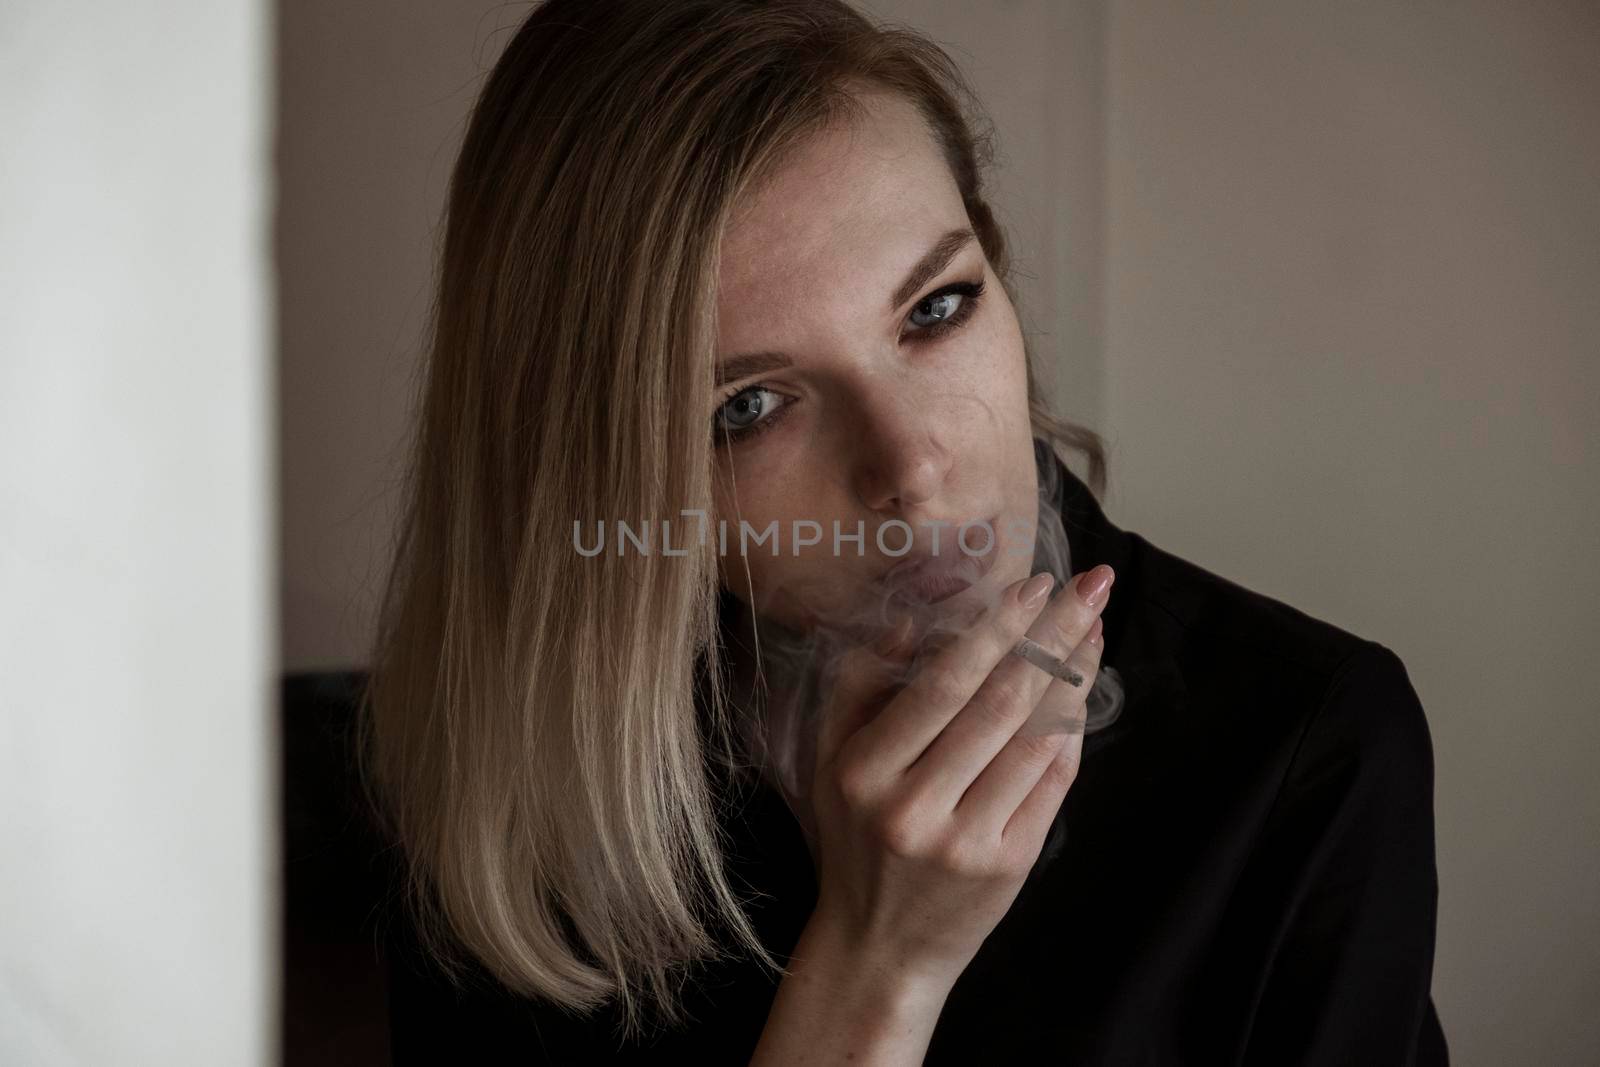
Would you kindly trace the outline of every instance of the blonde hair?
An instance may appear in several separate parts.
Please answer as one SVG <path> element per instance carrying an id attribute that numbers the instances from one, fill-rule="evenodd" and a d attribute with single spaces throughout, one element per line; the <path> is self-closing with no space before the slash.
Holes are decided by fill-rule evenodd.
<path id="1" fill-rule="evenodd" d="M 435 296 L 393 556 L 362 704 L 364 780 L 405 858 L 418 933 L 449 976 L 471 957 L 509 989 L 586 1012 L 620 996 L 631 1035 L 651 1002 L 670 1025 L 682 1021 L 675 989 L 687 965 L 748 953 L 776 971 L 725 873 L 711 768 L 734 751 L 718 624 L 719 583 L 712 555 L 606 554 L 578 561 L 570 539 L 574 521 L 676 519 L 686 508 L 712 513 L 713 443 L 704 407 L 713 391 L 718 243 L 734 204 L 808 134 L 851 111 L 855 87 L 897 90 L 918 107 L 942 148 L 988 260 L 1012 296 L 1005 239 L 982 193 L 993 133 L 952 59 L 924 36 L 871 21 L 840 0 L 553 0 L 535 8 L 507 46 L 480 92 L 450 182 Z M 1094 492 L 1104 492 L 1105 451 L 1095 433 L 1053 419 L 1042 404 L 1030 353 L 1028 379 L 1034 431 L 1055 446 L 1085 453 Z M 701 722 L 697 677 L 710 681 Z"/>

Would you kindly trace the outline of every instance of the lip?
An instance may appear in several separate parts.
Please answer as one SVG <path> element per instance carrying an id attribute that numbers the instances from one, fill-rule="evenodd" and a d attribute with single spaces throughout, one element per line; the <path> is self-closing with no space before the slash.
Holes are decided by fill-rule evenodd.
<path id="1" fill-rule="evenodd" d="M 992 567 L 997 553 L 995 546 L 981 556 L 970 555 L 957 543 L 953 550 L 943 550 L 937 555 L 916 555 L 903 560 L 883 574 L 878 580 L 891 590 L 911 600 L 926 604 L 938 603 L 967 589 L 978 582 Z M 994 529 L 995 519 L 989 519 L 989 528 Z"/>

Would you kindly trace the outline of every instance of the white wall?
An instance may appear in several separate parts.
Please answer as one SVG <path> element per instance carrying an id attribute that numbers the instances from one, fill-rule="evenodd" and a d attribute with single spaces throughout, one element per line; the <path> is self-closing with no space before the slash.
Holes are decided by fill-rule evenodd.
<path id="1" fill-rule="evenodd" d="M 1600 692 L 1590 671 L 1600 630 L 1600 455 L 1600 7 L 1586 0 L 1307 3 L 1144 1 L 1112 4 L 1109 43 L 1106 431 L 1113 437 L 1111 517 L 1181 556 L 1392 648 L 1402 657 L 1429 715 L 1435 746 L 1440 908 L 1434 996 L 1459 1065 L 1600 1063 L 1600 775 Z"/>
<path id="2" fill-rule="evenodd" d="M 8 0 L 0 23 L 0 475 L 0 1063 L 38 1067 L 57 1064 L 248 1065 L 276 1060 L 276 835 L 269 813 L 273 747 L 266 727 L 276 666 L 269 361 L 268 158 L 269 8 L 254 0 L 97 5 L 93 10 L 52 0 Z"/>

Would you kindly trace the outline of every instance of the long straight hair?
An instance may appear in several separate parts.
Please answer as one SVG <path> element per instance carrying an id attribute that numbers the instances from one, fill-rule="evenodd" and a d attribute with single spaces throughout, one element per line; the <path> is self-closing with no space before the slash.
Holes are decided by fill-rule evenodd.
<path id="1" fill-rule="evenodd" d="M 713 514 L 713 439 L 702 413 L 712 392 L 720 237 L 736 203 L 807 136 L 853 111 L 860 88 L 891 89 L 915 104 L 941 148 L 988 260 L 1014 301 L 1006 243 L 982 189 L 994 135 L 970 88 L 946 52 L 911 29 L 872 21 L 840 0 L 548 0 L 528 15 L 483 84 L 452 173 L 393 554 L 362 704 L 364 782 L 407 862 L 407 898 L 424 945 L 453 979 L 473 960 L 511 990 L 586 1012 L 620 997 L 628 1034 L 640 1033 L 647 1004 L 672 1026 L 683 1019 L 677 989 L 688 965 L 749 954 L 779 974 L 726 876 L 710 767 L 736 746 L 724 678 L 716 562 L 709 550 L 683 557 L 637 552 L 578 559 L 571 540 L 575 522 L 676 519 L 687 509 Z M 1084 453 L 1095 494 L 1104 492 L 1105 452 L 1097 434 L 1050 417 L 1028 353 L 1032 428 L 1055 447 Z M 697 704 L 697 676 L 711 685 Z"/>

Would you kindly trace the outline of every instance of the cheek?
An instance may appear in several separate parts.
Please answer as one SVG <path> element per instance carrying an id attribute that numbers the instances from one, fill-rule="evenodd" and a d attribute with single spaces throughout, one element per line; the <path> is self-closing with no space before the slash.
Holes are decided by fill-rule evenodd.
<path id="1" fill-rule="evenodd" d="M 741 493 L 740 515 L 727 514 L 724 543 L 716 543 L 720 581 L 732 595 L 762 616 L 794 629 L 804 629 L 829 610 L 838 594 L 840 560 L 828 556 L 828 539 L 825 531 L 821 545 L 805 545 L 798 557 L 794 553 L 795 520 L 803 518 L 819 522 L 826 531 L 830 520 L 797 509 L 787 495 L 752 501 L 747 493 Z M 710 532 L 714 539 L 722 537 L 723 527 L 714 523 Z M 746 532 L 745 551 L 741 556 L 741 521 Z M 779 551 L 773 554 L 773 523 Z M 809 527 L 802 532 L 808 537 L 816 535 Z"/>
<path id="2" fill-rule="evenodd" d="M 985 365 L 989 381 L 997 399 L 1001 398 L 1014 399 L 1019 396 L 1026 402 L 1026 355 L 1024 341 L 1012 310 L 1007 302 L 998 309 L 994 317 L 989 320 L 990 326 L 985 342 L 987 357 Z"/>
<path id="3" fill-rule="evenodd" d="M 1037 517 L 1037 481 L 1033 449 L 1033 431 L 1028 401 L 1027 358 L 1023 336 L 1008 300 L 992 308 L 984 340 L 986 351 L 984 362 L 986 399 L 997 416 L 995 427 L 987 442 L 990 469 L 996 471 L 1005 510 L 1031 528 Z M 1031 560 L 1022 558 L 1014 563 L 1015 577 L 1026 576 Z"/>
<path id="4" fill-rule="evenodd" d="M 726 522 L 729 551 L 734 552 L 741 521 L 750 532 L 752 536 L 760 533 L 775 520 L 783 527 L 791 517 L 786 507 L 787 494 L 772 490 L 771 480 L 747 469 L 745 465 L 735 465 L 732 480 L 738 487 L 737 495 L 727 489 L 729 482 L 724 471 L 714 496 L 715 514 L 712 521 Z"/>
<path id="5" fill-rule="evenodd" d="M 1000 282 L 992 273 L 988 273 L 984 304 L 972 324 L 983 337 L 984 346 L 990 353 L 998 370 L 1002 364 L 1009 368 L 1020 363 L 1023 355 L 1023 339 L 1019 320 L 1014 307 Z"/>
<path id="6" fill-rule="evenodd" d="M 711 532 L 718 554 L 723 583 L 742 600 L 749 602 L 751 584 L 758 595 L 764 596 L 782 582 L 786 571 L 789 530 L 791 516 L 782 509 L 782 497 L 762 491 L 748 483 L 741 483 L 736 506 L 732 495 L 718 494 Z M 773 535 L 768 530 L 775 524 L 780 551 L 777 557 L 772 554 Z M 746 553 L 741 556 L 741 535 L 745 543 Z"/>
<path id="7" fill-rule="evenodd" d="M 987 438 L 998 429 L 1004 432 L 1020 419 L 1027 420 L 1027 372 L 1024 342 L 1011 305 L 1002 297 L 998 303 L 985 307 L 967 328 L 968 333 L 950 346 L 947 358 L 939 360 L 937 372 L 949 387 L 954 386 L 963 395 L 976 399 L 988 424 L 983 433 Z"/>

